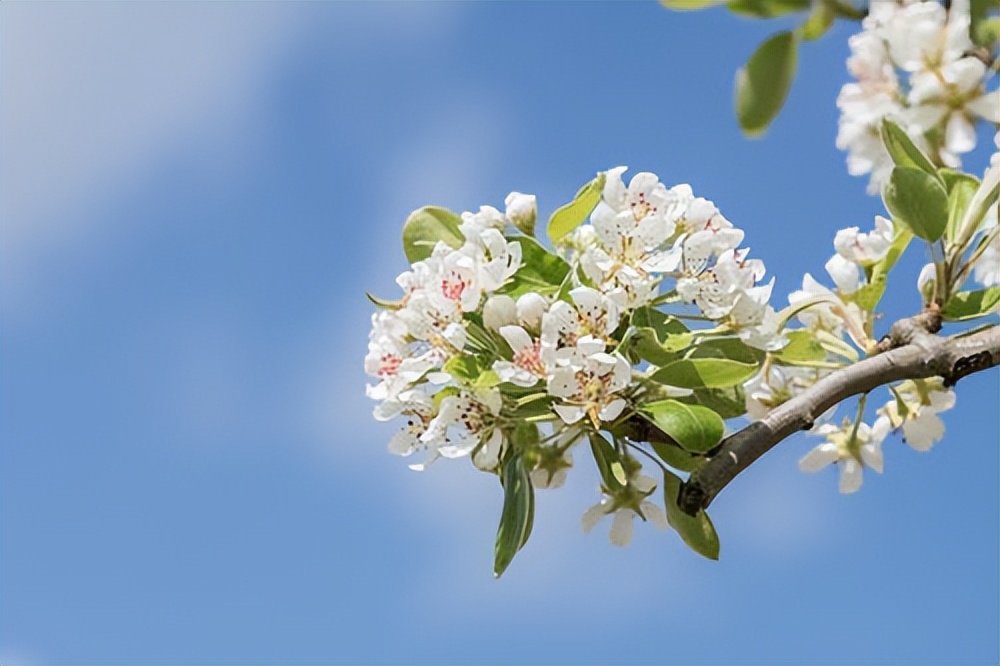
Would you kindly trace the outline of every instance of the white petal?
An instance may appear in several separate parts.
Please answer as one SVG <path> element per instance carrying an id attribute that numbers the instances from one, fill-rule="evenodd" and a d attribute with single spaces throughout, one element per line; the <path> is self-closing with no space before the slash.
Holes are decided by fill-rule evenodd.
<path id="1" fill-rule="evenodd" d="M 584 417 L 586 413 L 582 407 L 570 405 L 554 405 L 553 408 L 556 413 L 562 418 L 565 423 L 570 424 L 576 423 Z"/>
<path id="2" fill-rule="evenodd" d="M 930 450 L 934 443 L 942 438 L 945 430 L 943 422 L 933 411 L 924 409 L 917 418 L 906 420 L 902 426 L 906 443 L 916 450 L 923 452 Z"/>
<path id="3" fill-rule="evenodd" d="M 882 473 L 884 468 L 884 460 L 883 453 L 879 444 L 875 443 L 866 443 L 861 446 L 860 450 L 860 454 L 864 464 L 879 473 Z"/>
<path id="4" fill-rule="evenodd" d="M 839 492 L 843 494 L 850 494 L 855 492 L 860 489 L 863 479 L 861 466 L 854 458 L 846 458 L 840 462 Z"/>
<path id="5" fill-rule="evenodd" d="M 640 505 L 644 517 L 659 530 L 666 530 L 669 525 L 664 511 L 657 505 L 648 501 L 643 501 Z"/>
<path id="6" fill-rule="evenodd" d="M 588 534 L 606 513 L 604 503 L 599 503 L 588 508 L 583 515 L 581 519 L 581 524 L 584 534 Z"/>
<path id="7" fill-rule="evenodd" d="M 803 472 L 811 473 L 816 472 L 837 460 L 840 456 L 838 447 L 831 443 L 824 443 L 816 447 L 806 454 L 798 463 L 799 469 Z"/>
<path id="8" fill-rule="evenodd" d="M 613 545 L 620 546 L 626 546 L 631 542 L 633 533 L 633 520 L 636 514 L 630 509 L 623 508 L 615 512 L 609 536 L 610 541 Z"/>

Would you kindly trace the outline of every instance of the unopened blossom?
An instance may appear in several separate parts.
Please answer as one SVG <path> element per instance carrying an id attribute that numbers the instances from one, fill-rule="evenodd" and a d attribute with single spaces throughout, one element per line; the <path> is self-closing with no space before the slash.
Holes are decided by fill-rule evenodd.
<path id="1" fill-rule="evenodd" d="M 502 294 L 490 296 L 486 301 L 483 307 L 482 317 L 484 326 L 488 329 L 498 331 L 502 326 L 513 325 L 517 323 L 518 319 L 516 303 L 513 298 L 507 295 Z"/>
<path id="2" fill-rule="evenodd" d="M 630 384 L 631 366 L 620 354 L 609 354 L 604 352 L 604 341 L 588 336 L 580 339 L 575 347 L 559 350 L 566 364 L 555 368 L 548 379 L 547 387 L 548 393 L 560 399 L 560 403 L 553 406 L 554 410 L 566 424 L 574 424 L 587 417 L 596 429 L 603 422 L 612 421 L 620 415 L 628 403 L 618 394 Z"/>
<path id="3" fill-rule="evenodd" d="M 505 199 L 506 211 L 506 215 L 519 230 L 526 234 L 531 235 L 534 229 L 537 215 L 536 199 L 535 195 L 529 195 L 514 191 L 510 193 Z"/>
<path id="4" fill-rule="evenodd" d="M 657 505 L 646 499 L 656 489 L 656 483 L 652 478 L 638 473 L 633 473 L 623 488 L 613 493 L 605 488 L 601 500 L 584 513 L 581 522 L 584 532 L 589 533 L 602 518 L 609 515 L 613 516 L 609 537 L 612 544 L 619 546 L 626 546 L 631 542 L 634 530 L 633 523 L 635 518 L 639 517 L 650 522 L 659 530 L 667 530 L 668 524 L 664 511 Z"/>
<path id="5" fill-rule="evenodd" d="M 534 331 L 540 331 L 543 317 L 549 306 L 549 300 L 537 293 L 533 292 L 529 292 L 519 297 L 516 302 L 516 310 L 518 319 L 522 326 Z"/>
<path id="6" fill-rule="evenodd" d="M 833 280 L 838 294 L 842 296 L 846 296 L 854 293 L 858 290 L 862 283 L 862 278 L 861 271 L 858 265 L 839 254 L 835 254 L 828 260 L 824 266 L 827 272 Z"/>
<path id="7" fill-rule="evenodd" d="M 808 272 L 803 278 L 803 288 L 788 294 L 789 305 L 796 306 L 813 303 L 795 316 L 809 329 L 815 331 L 825 331 L 839 338 L 845 329 L 859 346 L 863 346 L 865 339 L 863 325 L 864 315 L 855 303 L 846 303 L 835 293 L 815 280 Z"/>
<path id="8" fill-rule="evenodd" d="M 854 493 L 861 487 L 863 479 L 862 470 L 866 466 L 882 474 L 884 462 L 881 445 L 890 428 L 888 420 L 880 417 L 872 427 L 863 422 L 855 424 L 846 419 L 842 425 L 824 424 L 812 432 L 825 437 L 827 441 L 814 448 L 799 461 L 799 469 L 804 472 L 815 472 L 835 462 L 840 467 L 839 491 L 844 494 Z"/>
<path id="9" fill-rule="evenodd" d="M 954 407 L 956 399 L 954 391 L 944 387 L 940 378 L 929 380 L 907 381 L 895 387 L 895 394 L 899 398 L 887 402 L 879 412 L 885 417 L 894 429 L 902 428 L 904 439 L 908 445 L 918 451 L 927 451 L 943 437 L 945 429 L 944 424 L 938 414 Z"/>

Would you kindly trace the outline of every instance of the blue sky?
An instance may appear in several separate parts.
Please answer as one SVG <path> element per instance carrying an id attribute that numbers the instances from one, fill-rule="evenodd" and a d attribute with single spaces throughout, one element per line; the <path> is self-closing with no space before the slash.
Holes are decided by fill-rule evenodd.
<path id="1" fill-rule="evenodd" d="M 736 130 L 731 97 L 733 72 L 776 24 L 740 21 L 721 11 L 681 14 L 637 3 L 226 4 L 4 3 L 0 8 L 0 335 L 0 664 L 417 663 L 995 664 L 1000 656 L 1000 497 L 996 371 L 962 380 L 945 439 L 926 455 L 887 440 L 885 475 L 868 474 L 859 494 L 838 496 L 835 470 L 804 476 L 795 461 L 817 442 L 802 434 L 780 445 L 721 495 L 711 512 L 723 539 L 720 562 L 701 561 L 673 535 L 642 528 L 626 550 L 608 544 L 605 524 L 582 536 L 579 515 L 597 499 L 597 476 L 581 454 L 566 489 L 540 493 L 532 539 L 500 581 L 491 578 L 492 547 L 501 500 L 498 483 L 463 460 L 442 462 L 419 475 L 384 450 L 394 426 L 372 421 L 362 368 L 371 310 L 363 291 L 394 296 L 394 276 L 406 267 L 398 237 L 407 212 L 428 202 L 459 210 L 500 204 L 511 189 L 536 193 L 544 217 L 597 171 L 621 164 L 656 172 L 669 184 L 688 182 L 747 233 L 746 243 L 776 277 L 776 303 L 799 285 L 804 271 L 821 277 L 837 228 L 869 225 L 881 206 L 847 170 L 833 143 L 849 25 L 806 47 L 786 110 L 763 140 L 748 141 Z M 887 321 L 919 307 L 913 280 L 925 258 L 915 247 L 893 275 Z M 989 150 L 979 150 L 966 162 L 980 171 Z"/>

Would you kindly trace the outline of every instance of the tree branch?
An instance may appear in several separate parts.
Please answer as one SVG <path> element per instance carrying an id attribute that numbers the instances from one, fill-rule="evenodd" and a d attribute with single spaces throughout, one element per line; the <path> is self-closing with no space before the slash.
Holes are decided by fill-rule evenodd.
<path id="1" fill-rule="evenodd" d="M 771 448 L 797 431 L 811 428 L 816 418 L 835 405 L 850 397 L 900 380 L 942 377 L 946 386 L 954 385 L 962 377 L 1000 365 L 1000 326 L 996 325 L 971 335 L 944 337 L 932 334 L 940 329 L 940 317 L 936 312 L 926 313 L 896 322 L 879 345 L 879 353 L 826 376 L 798 395 L 770 411 L 766 417 L 727 437 L 721 444 L 717 453 L 681 486 L 678 505 L 691 516 L 708 506 L 725 486 Z"/>

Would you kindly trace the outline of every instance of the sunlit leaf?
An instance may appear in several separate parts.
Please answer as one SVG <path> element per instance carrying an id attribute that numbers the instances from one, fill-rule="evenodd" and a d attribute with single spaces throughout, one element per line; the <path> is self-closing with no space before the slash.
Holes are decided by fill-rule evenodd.
<path id="1" fill-rule="evenodd" d="M 722 439 L 724 432 L 724 424 L 722 418 L 712 410 L 702 406 L 685 404 L 672 399 L 668 399 L 645 404 L 639 410 L 660 429 L 672 438 L 686 450 L 695 453 L 703 453 L 715 447 Z"/>
<path id="2" fill-rule="evenodd" d="M 948 197 L 944 187 L 937 177 L 915 168 L 897 166 L 893 170 L 889 180 L 883 191 L 883 197 L 886 207 L 892 214 L 893 221 L 904 225 L 917 236 L 929 242 L 936 242 L 944 233 L 948 218 Z"/>
<path id="3" fill-rule="evenodd" d="M 459 229 L 461 218 L 450 210 L 434 206 L 426 206 L 412 212 L 404 223 L 403 230 L 403 246 L 406 257 L 412 263 L 426 259 L 430 256 L 437 242 L 442 241 L 456 249 L 462 246 L 466 240 Z"/>
<path id="4" fill-rule="evenodd" d="M 775 35 L 764 41 L 751 56 L 745 67 L 741 68 L 736 75 L 736 111 L 740 126 L 748 136 L 757 136 L 764 132 L 783 106 L 796 72 L 798 38 L 793 32 L 787 31 Z"/>
<path id="5" fill-rule="evenodd" d="M 602 171 L 596 177 L 580 188 L 573 200 L 557 209 L 550 217 L 546 228 L 551 242 L 556 243 L 583 223 L 594 209 L 600 200 L 607 175 Z"/>

